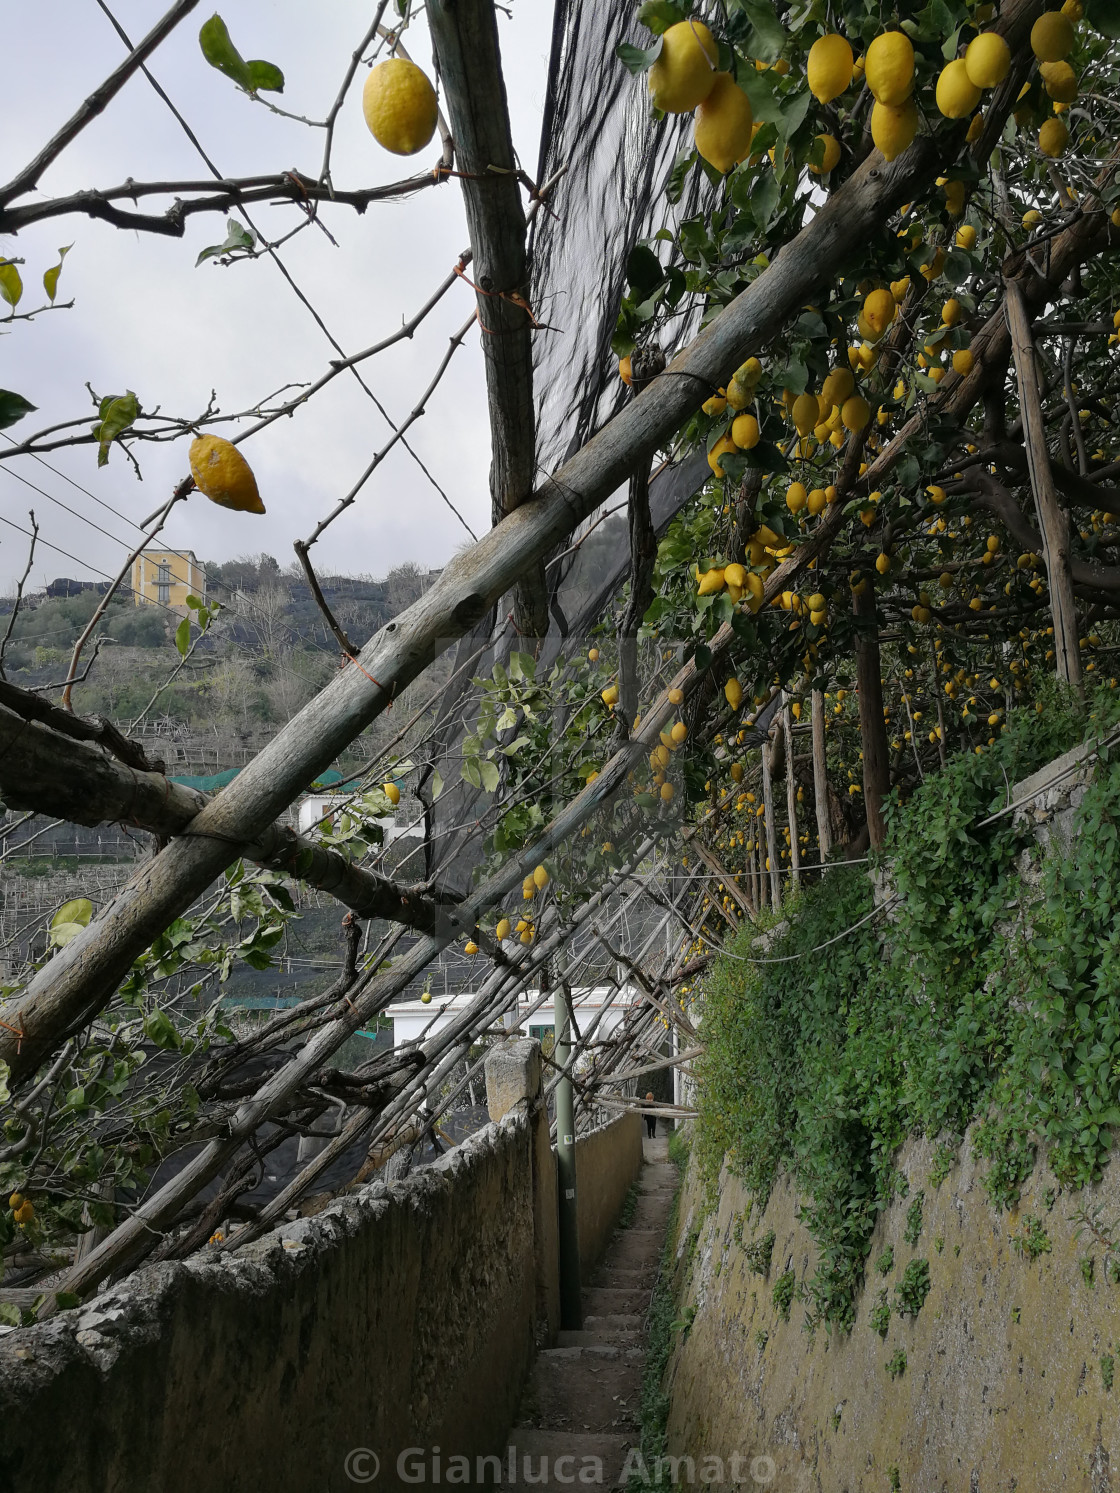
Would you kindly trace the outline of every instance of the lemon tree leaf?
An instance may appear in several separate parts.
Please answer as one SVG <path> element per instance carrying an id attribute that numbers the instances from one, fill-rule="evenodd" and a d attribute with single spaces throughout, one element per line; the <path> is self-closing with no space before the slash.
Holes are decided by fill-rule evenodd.
<path id="1" fill-rule="evenodd" d="M 190 617 L 184 617 L 176 629 L 175 643 L 180 655 L 185 657 L 190 647 Z"/>
<path id="2" fill-rule="evenodd" d="M 444 780 L 438 770 L 433 770 L 432 783 L 432 796 L 433 802 L 439 798 L 444 788 Z"/>
<path id="3" fill-rule="evenodd" d="M 199 42 L 205 60 L 213 67 L 231 79 L 246 91 L 251 91 L 249 67 L 232 42 L 226 24 L 216 12 L 200 29 Z"/>
<path id="4" fill-rule="evenodd" d="M 100 419 L 93 427 L 93 432 L 99 444 L 98 467 L 106 465 L 111 444 L 133 424 L 139 413 L 139 405 L 136 394 L 130 390 L 121 396 L 107 396 L 101 401 L 99 409 Z"/>
<path id="5" fill-rule="evenodd" d="M 478 763 L 481 785 L 487 792 L 495 792 L 499 784 L 500 777 L 497 765 L 489 760 L 482 759 Z"/>
<path id="6" fill-rule="evenodd" d="M 196 260 L 196 268 L 207 259 L 238 251 L 247 252 L 253 250 L 256 244 L 256 237 L 252 231 L 232 218 L 227 220 L 227 237 L 223 243 L 209 247 L 200 252 Z"/>
<path id="7" fill-rule="evenodd" d="M 84 898 L 78 898 L 66 902 L 54 915 L 51 922 L 52 928 L 66 924 L 76 924 L 80 926 L 88 926 L 93 914 L 93 906 L 91 900 Z"/>
<path id="8" fill-rule="evenodd" d="M 0 389 L 0 429 L 8 427 L 24 417 L 27 413 L 35 411 L 37 407 L 33 405 L 22 396 L 12 391 Z"/>
<path id="9" fill-rule="evenodd" d="M 284 74 L 278 66 L 265 60 L 253 59 L 247 65 L 250 82 L 250 88 L 252 92 L 265 91 L 283 92 L 285 83 Z"/>
<path id="10" fill-rule="evenodd" d="M 687 18 L 685 9 L 671 0 L 644 0 L 638 11 L 638 21 L 657 35 L 661 35 L 673 25 Z"/>
<path id="11" fill-rule="evenodd" d="M 7 1079 L 10 1071 L 9 1065 L 5 1061 L 0 1061 L 0 1104 L 7 1102 L 10 1097 L 10 1091 L 7 1083 Z"/>
<path id="12" fill-rule="evenodd" d="M 764 62 L 772 62 L 780 55 L 785 39 L 785 31 L 770 0 L 739 0 L 738 7 L 746 16 L 750 23 L 752 34 L 746 46 L 748 54 Z"/>
<path id="13" fill-rule="evenodd" d="M 0 296 L 14 309 L 21 299 L 23 291 L 23 285 L 21 277 L 15 264 L 5 260 L 0 266 Z"/>
<path id="14" fill-rule="evenodd" d="M 642 49 L 627 43 L 618 44 L 615 54 L 631 73 L 638 75 L 645 73 L 657 59 L 662 45 L 660 38 L 650 49 Z"/>
<path id="15" fill-rule="evenodd" d="M 60 276 L 64 260 L 72 245 L 59 248 L 59 262 L 43 273 L 43 286 L 50 302 L 54 303 L 57 292 L 58 281 Z"/>

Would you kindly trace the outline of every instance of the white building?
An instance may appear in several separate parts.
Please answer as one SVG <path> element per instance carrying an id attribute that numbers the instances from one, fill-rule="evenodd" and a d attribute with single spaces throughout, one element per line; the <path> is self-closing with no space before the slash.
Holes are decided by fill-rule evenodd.
<path id="1" fill-rule="evenodd" d="M 392 1004 L 383 1013 L 394 1023 L 394 1046 L 432 1038 L 465 1012 L 475 998 L 474 992 L 432 996 L 429 1004 L 417 999 Z M 625 984 L 615 990 L 608 986 L 572 987 L 573 1021 L 580 1034 L 585 1034 L 593 1021 L 599 1016 L 592 1041 L 610 1036 L 624 1018 L 633 1000 L 641 998 L 641 992 L 631 985 Z M 542 997 L 541 991 L 525 991 L 501 1020 L 501 1030 L 543 1040 L 555 1032 L 555 1010 L 552 994 L 545 995 L 539 1009 L 529 1011 Z"/>
<path id="2" fill-rule="evenodd" d="M 328 816 L 334 821 L 349 809 L 354 793 L 352 789 L 344 793 L 322 792 L 308 794 L 298 805 L 298 831 L 302 834 L 308 833 Z M 386 847 L 399 838 L 422 839 L 423 831 L 420 825 L 400 826 L 394 817 L 386 816 L 366 820 L 370 825 L 379 827 L 382 832 L 382 844 Z"/>

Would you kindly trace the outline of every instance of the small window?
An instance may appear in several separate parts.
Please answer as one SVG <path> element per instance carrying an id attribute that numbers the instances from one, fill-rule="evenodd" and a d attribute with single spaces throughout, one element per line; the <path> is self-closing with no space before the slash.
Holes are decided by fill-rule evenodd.
<path id="1" fill-rule="evenodd" d="M 159 603 L 165 605 L 169 604 L 170 596 L 170 586 L 166 584 L 159 584 L 157 587 L 157 599 Z"/>

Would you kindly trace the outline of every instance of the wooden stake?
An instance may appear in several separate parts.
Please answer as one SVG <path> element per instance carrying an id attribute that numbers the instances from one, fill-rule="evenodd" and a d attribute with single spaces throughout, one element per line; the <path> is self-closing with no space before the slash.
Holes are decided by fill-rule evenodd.
<path id="1" fill-rule="evenodd" d="M 790 838 L 791 879 L 793 890 L 798 890 L 800 886 L 800 853 L 798 837 L 799 831 L 797 816 L 791 714 L 788 696 L 783 690 L 781 714 L 781 724 L 785 745 L 786 764 L 787 810 Z"/>
<path id="2" fill-rule="evenodd" d="M 812 719 L 812 746 L 814 785 L 814 797 L 820 861 L 822 868 L 826 866 L 831 849 L 831 830 L 830 826 L 826 756 L 824 708 L 823 691 L 814 688 L 811 701 Z"/>
<path id="3" fill-rule="evenodd" d="M 879 849 L 885 841 L 885 823 L 882 812 L 882 804 L 890 789 L 888 744 L 884 723 L 877 613 L 874 590 L 869 580 L 864 578 L 861 590 L 853 594 L 853 612 L 865 623 L 856 633 L 856 662 L 857 688 L 863 757 L 863 783 L 866 813 L 871 849 Z"/>

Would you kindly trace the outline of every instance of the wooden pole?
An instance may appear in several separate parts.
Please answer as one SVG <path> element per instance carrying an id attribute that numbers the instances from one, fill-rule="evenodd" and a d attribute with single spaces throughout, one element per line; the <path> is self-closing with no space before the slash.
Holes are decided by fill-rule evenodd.
<path id="1" fill-rule="evenodd" d="M 777 728 L 776 723 L 767 741 L 762 744 L 762 775 L 767 857 L 769 864 L 770 902 L 775 911 L 781 906 L 781 887 L 775 823 L 775 814 L 771 765 L 772 754 L 777 744 Z"/>
<path id="2" fill-rule="evenodd" d="M 1030 476 L 1042 539 L 1053 625 L 1056 672 L 1060 679 L 1081 691 L 1082 675 L 1076 611 L 1070 565 L 1069 519 L 1059 504 L 1050 463 L 1030 323 L 1021 290 L 1015 281 L 1007 282 L 1007 315 L 1018 382 L 1020 405 Z"/>
<path id="3" fill-rule="evenodd" d="M 823 691 L 814 688 L 811 700 L 812 724 L 812 748 L 814 783 L 814 798 L 820 861 L 822 868 L 826 866 L 831 850 L 831 830 L 830 826 L 826 756 L 824 702 Z"/>
<path id="4" fill-rule="evenodd" d="M 884 722 L 877 612 L 874 589 L 865 576 L 859 590 L 853 594 L 853 610 L 857 619 L 856 648 L 857 688 L 863 757 L 863 784 L 866 813 L 871 849 L 880 849 L 886 839 L 882 805 L 890 790 L 888 745 Z"/>
<path id="5" fill-rule="evenodd" d="M 781 714 L 781 724 L 785 745 L 786 767 L 787 811 L 790 839 L 791 881 L 793 890 L 800 890 L 800 850 L 798 837 L 799 831 L 796 806 L 796 785 L 794 773 L 792 726 L 788 695 L 783 691 Z"/>

